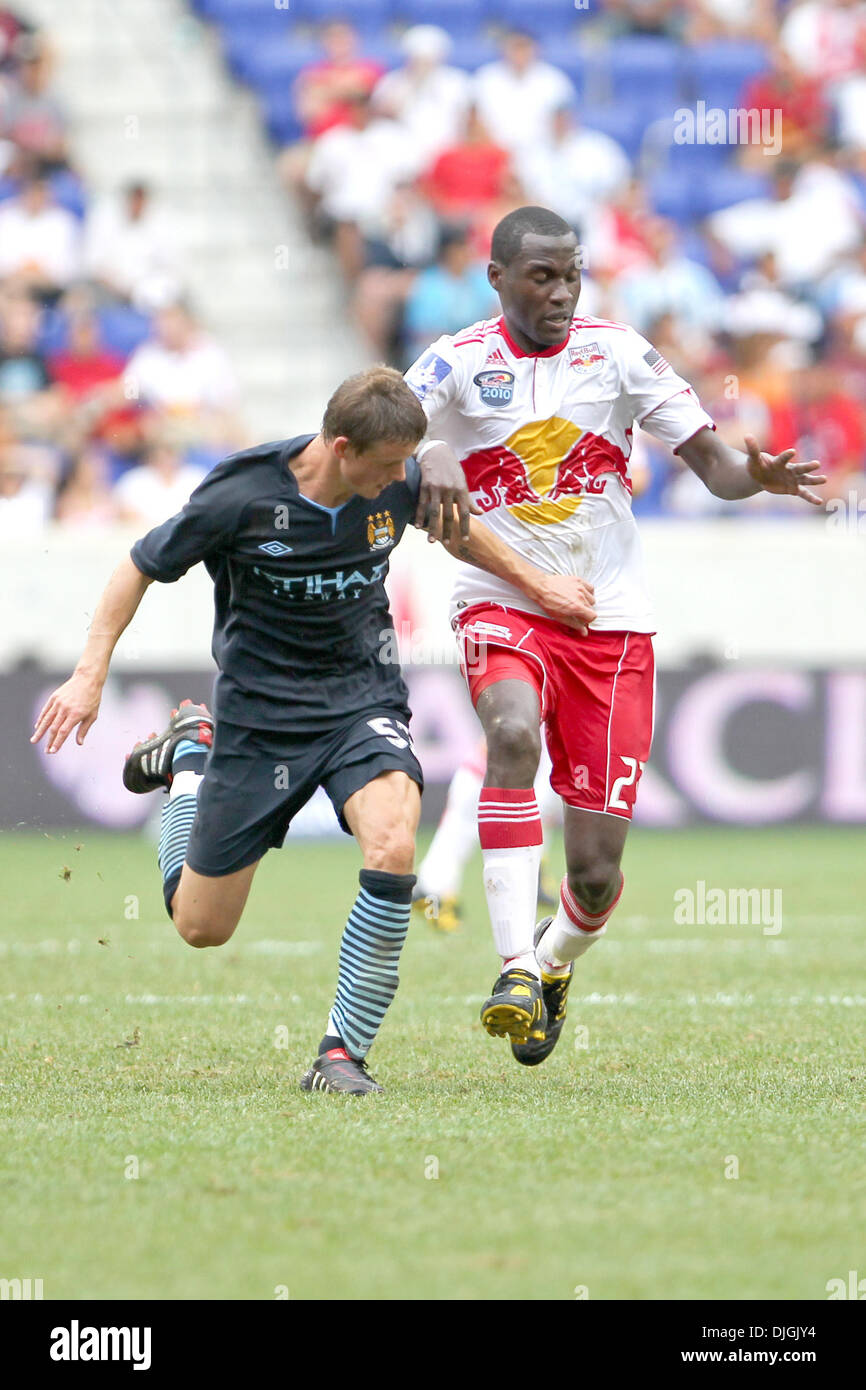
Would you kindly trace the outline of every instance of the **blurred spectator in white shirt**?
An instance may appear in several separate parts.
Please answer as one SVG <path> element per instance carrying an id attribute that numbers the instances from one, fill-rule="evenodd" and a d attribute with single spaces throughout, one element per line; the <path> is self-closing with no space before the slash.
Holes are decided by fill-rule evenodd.
<path id="1" fill-rule="evenodd" d="M 631 176 L 630 162 L 623 148 L 607 134 L 580 126 L 570 106 L 562 106 L 552 114 L 550 140 L 522 147 L 516 158 L 516 171 L 530 201 L 554 210 L 578 230 L 598 204 L 613 197 L 625 188 Z"/>
<path id="2" fill-rule="evenodd" d="M 19 194 L 0 206 L 0 276 L 13 278 L 48 299 L 57 297 L 79 272 L 81 261 L 79 224 L 71 213 L 54 203 L 50 185 L 44 176 L 38 175 L 26 180 Z"/>
<path id="3" fill-rule="evenodd" d="M 188 420 L 190 438 L 229 442 L 238 431 L 234 415 L 238 394 L 235 376 L 225 352 L 198 324 L 185 304 L 178 303 L 159 310 L 155 318 L 155 335 L 139 346 L 127 362 L 120 399 L 138 402 Z"/>
<path id="4" fill-rule="evenodd" d="M 493 138 L 509 152 L 548 143 L 552 140 L 554 113 L 575 102 L 576 94 L 573 84 L 562 70 L 538 58 L 537 42 L 528 34 L 514 30 L 503 39 L 503 59 L 482 66 L 475 75 L 475 99 L 481 118 Z"/>
<path id="5" fill-rule="evenodd" d="M 362 238 L 377 238 L 385 225 L 385 209 L 397 185 L 416 174 L 420 167 L 419 151 L 410 135 L 394 120 L 377 117 L 366 94 L 358 93 L 351 103 L 352 122 L 329 130 L 315 143 L 306 174 L 306 187 L 318 210 L 336 230 L 336 249 L 344 272 L 351 280 L 357 276 L 363 264 Z"/>
<path id="6" fill-rule="evenodd" d="M 844 76 L 856 66 L 859 42 L 866 24 L 866 6 L 859 0 L 807 0 L 788 11 L 781 28 L 781 42 L 802 71 L 825 81 Z"/>
<path id="7" fill-rule="evenodd" d="M 113 495 L 121 521 L 147 528 L 157 525 L 180 511 L 192 492 L 205 476 L 205 469 L 184 462 L 181 454 L 167 442 L 157 440 L 146 451 L 143 463 L 125 473 L 114 486 Z"/>
<path id="8" fill-rule="evenodd" d="M 772 196 L 748 199 L 715 213 L 708 221 L 709 232 L 734 256 L 753 261 L 769 251 L 775 258 L 781 283 L 791 287 L 802 285 L 825 274 L 838 256 L 852 249 L 860 241 L 860 219 L 855 191 L 847 178 L 826 162 L 817 162 L 799 167 L 780 161 L 775 171 Z"/>
<path id="9" fill-rule="evenodd" d="M 54 480 L 51 465 L 53 458 L 44 450 L 13 441 L 0 443 L 0 535 L 7 536 L 29 535 L 40 531 L 50 519 L 54 500 Z"/>
<path id="10" fill-rule="evenodd" d="M 87 273 L 112 294 L 146 312 L 176 299 L 182 290 L 181 237 L 178 224 L 164 207 L 154 206 L 151 190 L 141 181 L 126 186 L 121 193 L 99 202 L 86 221 L 84 253 Z"/>
<path id="11" fill-rule="evenodd" d="M 195 410 L 202 406 L 215 408 L 234 404 L 236 396 L 235 378 L 225 353 L 198 325 L 187 308 L 180 302 L 159 311 L 155 319 L 155 336 L 142 343 L 131 356 L 124 373 L 128 397 L 159 407 Z"/>
<path id="12" fill-rule="evenodd" d="M 452 46 L 450 36 L 442 29 L 433 25 L 418 25 L 409 29 L 402 38 L 401 45 L 407 59 L 406 65 L 385 75 L 374 90 L 373 103 L 378 112 L 398 121 L 411 136 L 417 148 L 422 163 L 429 163 L 439 151 L 456 142 L 462 130 L 472 93 L 471 79 L 464 71 L 444 64 Z"/>

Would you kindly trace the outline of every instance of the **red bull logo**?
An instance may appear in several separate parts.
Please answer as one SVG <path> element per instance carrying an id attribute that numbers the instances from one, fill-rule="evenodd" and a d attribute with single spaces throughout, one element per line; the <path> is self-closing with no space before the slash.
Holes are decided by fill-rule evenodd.
<path id="1" fill-rule="evenodd" d="M 616 445 L 559 417 L 524 425 L 503 444 L 471 453 L 462 464 L 472 496 L 484 512 L 504 505 L 516 519 L 532 524 L 549 525 L 564 521 L 577 510 L 584 495 L 602 493 L 608 475 L 615 474 L 630 494 L 631 487 L 626 456 Z"/>
<path id="2" fill-rule="evenodd" d="M 597 343 L 591 343 L 568 348 L 569 366 L 582 373 L 587 373 L 597 370 L 599 366 L 605 362 L 606 358 L 605 354 L 601 352 Z"/>

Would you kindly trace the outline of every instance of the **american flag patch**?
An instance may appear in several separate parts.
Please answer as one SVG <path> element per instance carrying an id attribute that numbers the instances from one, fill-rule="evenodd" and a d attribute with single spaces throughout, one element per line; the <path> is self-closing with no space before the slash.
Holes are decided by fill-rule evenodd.
<path id="1" fill-rule="evenodd" d="M 655 348 L 652 348 L 645 354 L 643 359 L 652 370 L 659 375 L 671 366 L 668 362 Z"/>

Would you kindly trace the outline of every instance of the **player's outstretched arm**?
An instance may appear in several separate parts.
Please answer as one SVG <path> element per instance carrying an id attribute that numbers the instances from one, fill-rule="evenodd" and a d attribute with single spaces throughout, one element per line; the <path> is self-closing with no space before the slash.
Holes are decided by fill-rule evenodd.
<path id="1" fill-rule="evenodd" d="M 739 500 L 756 494 L 761 491 L 797 496 L 813 505 L 822 506 L 822 498 L 811 489 L 826 482 L 826 477 L 819 472 L 821 465 L 816 459 L 803 463 L 793 463 L 794 449 L 788 449 L 776 456 L 760 451 L 757 441 L 751 436 L 745 436 L 746 454 L 724 444 L 712 430 L 704 427 L 676 451 L 714 495 L 726 500 Z"/>
<path id="2" fill-rule="evenodd" d="M 453 535 L 449 542 L 442 542 L 450 554 L 514 585 L 535 602 L 548 614 L 583 635 L 587 634 L 588 626 L 596 617 L 593 586 L 578 577 L 553 574 L 538 569 L 506 545 L 486 526 L 470 518 L 468 539 Z"/>
<path id="3" fill-rule="evenodd" d="M 151 580 L 140 572 L 128 555 L 115 570 L 98 604 L 83 653 L 71 677 L 50 696 L 37 720 L 30 743 L 37 743 L 47 734 L 47 753 L 57 753 L 73 729 L 78 728 L 76 740 L 80 746 L 97 717 L 103 688 L 114 649 L 119 638 L 132 619 Z"/>
<path id="4" fill-rule="evenodd" d="M 457 530 L 464 540 L 468 539 L 470 514 L 480 514 L 480 509 L 470 498 L 464 472 L 456 455 L 449 445 L 440 440 L 424 440 L 414 453 L 421 471 L 421 484 L 415 520 L 416 527 L 427 531 L 430 541 L 440 540 L 447 544 L 454 530 L 455 509 L 457 514 Z"/>

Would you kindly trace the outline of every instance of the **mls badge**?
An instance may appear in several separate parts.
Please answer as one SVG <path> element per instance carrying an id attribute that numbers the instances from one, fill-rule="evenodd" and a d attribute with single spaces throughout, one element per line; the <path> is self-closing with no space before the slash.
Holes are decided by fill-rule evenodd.
<path id="1" fill-rule="evenodd" d="M 421 402 L 452 372 L 452 366 L 432 350 L 428 350 L 409 370 L 404 377 L 406 383 Z"/>
<path id="2" fill-rule="evenodd" d="M 513 394 L 515 377 L 513 372 L 499 369 L 481 371 L 473 377 L 473 381 L 478 386 L 481 401 L 486 405 L 501 406 L 510 404 Z"/>
<path id="3" fill-rule="evenodd" d="M 371 550 L 384 548 L 392 544 L 395 534 L 395 529 L 393 520 L 389 509 L 375 514 L 368 514 L 367 539 Z"/>
<path id="4" fill-rule="evenodd" d="M 570 346 L 568 350 L 569 365 L 582 374 L 589 374 L 598 370 L 606 359 L 606 355 L 600 351 L 598 343 L 593 343 L 576 346 Z"/>

